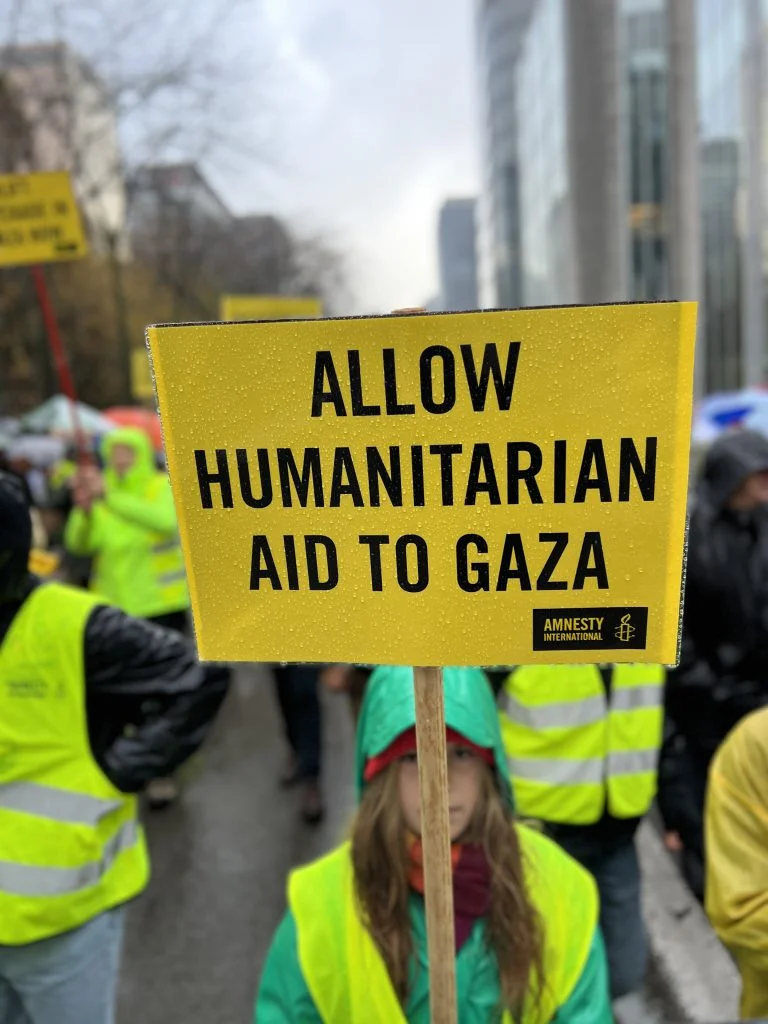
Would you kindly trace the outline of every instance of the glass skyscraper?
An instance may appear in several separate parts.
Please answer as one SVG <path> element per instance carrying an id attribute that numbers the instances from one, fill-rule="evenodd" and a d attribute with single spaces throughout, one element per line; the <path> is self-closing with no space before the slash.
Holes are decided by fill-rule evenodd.
<path id="1" fill-rule="evenodd" d="M 483 305 L 522 305 L 672 297 L 672 259 L 669 125 L 670 51 L 667 0 L 533 0 L 524 14 L 512 0 L 478 0 L 478 41 L 484 104 L 485 173 L 478 238 Z M 768 0 L 695 0 L 696 38 L 690 41 L 697 86 L 695 117 L 699 132 L 697 156 L 690 150 L 698 175 L 700 244 L 701 280 L 700 344 L 705 389 L 711 391 L 764 382 L 768 248 L 764 196 L 768 180 L 768 109 L 764 105 Z M 515 24 L 514 46 L 502 30 L 506 20 Z"/>

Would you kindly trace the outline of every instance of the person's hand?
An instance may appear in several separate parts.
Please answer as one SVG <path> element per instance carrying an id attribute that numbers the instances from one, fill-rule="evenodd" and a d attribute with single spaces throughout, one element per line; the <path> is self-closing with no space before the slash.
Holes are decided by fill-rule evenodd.
<path id="1" fill-rule="evenodd" d="M 335 692 L 343 692 L 349 689 L 352 673 L 354 670 L 352 666 L 343 664 L 337 664 L 329 666 L 322 670 L 320 677 L 322 684 L 329 690 Z"/>
<path id="2" fill-rule="evenodd" d="M 105 487 L 103 474 L 95 465 L 83 467 L 82 472 L 84 476 L 91 495 L 92 502 L 98 501 L 103 499 L 105 495 Z"/>
<path id="3" fill-rule="evenodd" d="M 75 504 L 89 513 L 95 501 L 103 499 L 105 492 L 103 475 L 96 466 L 82 466 L 72 478 L 72 493 Z"/>
<path id="4" fill-rule="evenodd" d="M 676 831 L 667 831 L 664 835 L 664 844 L 668 852 L 676 854 L 684 851 L 684 845 L 679 833 Z"/>
<path id="5" fill-rule="evenodd" d="M 74 473 L 68 482 L 74 504 L 87 513 L 91 510 L 92 501 L 90 488 L 86 477 L 82 469 Z"/>

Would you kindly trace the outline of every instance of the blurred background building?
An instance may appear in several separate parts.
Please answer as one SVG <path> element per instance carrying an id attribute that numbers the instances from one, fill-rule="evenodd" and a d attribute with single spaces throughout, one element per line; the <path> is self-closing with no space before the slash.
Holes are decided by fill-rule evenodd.
<path id="1" fill-rule="evenodd" d="M 484 307 L 514 307 L 522 304 L 520 273 L 520 216 L 518 192 L 518 162 L 516 80 L 516 67 L 535 0 L 477 0 L 476 25 L 476 40 L 480 85 L 480 127 L 482 147 L 481 192 L 478 203 L 478 259 L 480 304 Z"/>
<path id="2" fill-rule="evenodd" d="M 475 309 L 478 303 L 476 248 L 475 199 L 471 198 L 448 199 L 440 209 L 438 224 L 438 243 L 440 286 L 440 308 L 446 311 Z"/>
<path id="3" fill-rule="evenodd" d="M 764 105 L 768 6 L 759 0 L 503 0 L 475 0 L 483 165 L 477 236 L 480 304 L 485 307 L 637 299 L 700 298 L 699 389 L 707 392 L 761 383 L 765 377 L 768 246 L 763 195 L 768 179 L 768 135 Z"/>
<path id="4" fill-rule="evenodd" d="M 0 118 L 0 133 L 3 143 L 0 155 L 0 169 L 4 172 L 66 170 L 70 172 L 93 247 L 103 251 L 114 249 L 123 257 L 127 256 L 126 196 L 115 109 L 108 89 L 90 65 L 64 42 L 0 47 L 0 67 L 3 77 Z"/>

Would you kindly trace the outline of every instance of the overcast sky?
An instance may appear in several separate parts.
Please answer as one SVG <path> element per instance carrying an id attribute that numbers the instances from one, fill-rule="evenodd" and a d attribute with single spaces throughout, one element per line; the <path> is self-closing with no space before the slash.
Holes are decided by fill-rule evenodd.
<path id="1" fill-rule="evenodd" d="M 273 211 L 285 214 L 299 226 L 322 231 L 349 256 L 356 311 L 383 311 L 397 306 L 419 304 L 437 292 L 436 220 L 439 206 L 446 197 L 476 193 L 478 176 L 472 0 L 256 0 L 247 20 L 259 36 L 259 51 L 271 55 L 250 83 L 254 116 L 242 126 L 257 142 L 268 137 L 274 168 L 246 174 L 210 170 L 215 182 L 236 212 Z"/>
<path id="2" fill-rule="evenodd" d="M 129 94 L 130 115 L 121 117 L 120 127 L 127 165 L 193 158 L 198 134 L 210 136 L 211 124 L 221 129 L 222 142 L 202 159 L 204 171 L 233 212 L 282 214 L 304 233 L 320 233 L 347 256 L 355 312 L 385 311 L 397 306 L 421 304 L 437 293 L 436 222 L 440 204 L 447 197 L 476 194 L 478 176 L 477 115 L 471 0 L 0 0 L 0 41 L 10 43 L 67 39 L 126 100 L 121 84 L 139 75 L 156 80 L 194 52 L 195 60 L 181 73 L 199 78 L 199 90 L 177 96 L 172 87 L 160 90 L 151 106 Z M 164 129 L 175 123 L 191 145 L 172 153 L 149 144 L 148 126 Z M 252 155 L 238 159 L 230 149 L 233 134 Z M 208 65 L 215 90 L 207 90 Z"/>

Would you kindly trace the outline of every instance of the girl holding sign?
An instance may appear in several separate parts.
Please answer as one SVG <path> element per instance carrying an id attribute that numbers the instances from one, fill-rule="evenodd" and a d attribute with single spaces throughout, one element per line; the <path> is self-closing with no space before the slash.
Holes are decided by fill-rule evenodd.
<path id="1" fill-rule="evenodd" d="M 288 886 L 288 910 L 275 935 L 264 970 L 256 1010 L 256 1024 L 357 1024 L 426 1024 L 429 1020 L 429 980 L 424 903 L 413 676 L 412 669 L 381 667 L 374 672 L 368 684 L 357 733 L 356 765 L 359 802 L 350 841 L 316 862 L 291 873 Z M 598 924 L 598 899 L 593 878 L 548 839 L 515 822 L 513 799 L 492 691 L 479 669 L 446 669 L 444 674 L 455 917 L 455 940 L 459 1019 L 464 1024 L 495 1022 L 531 1024 L 609 1024 L 611 1020 L 605 954 Z"/>

